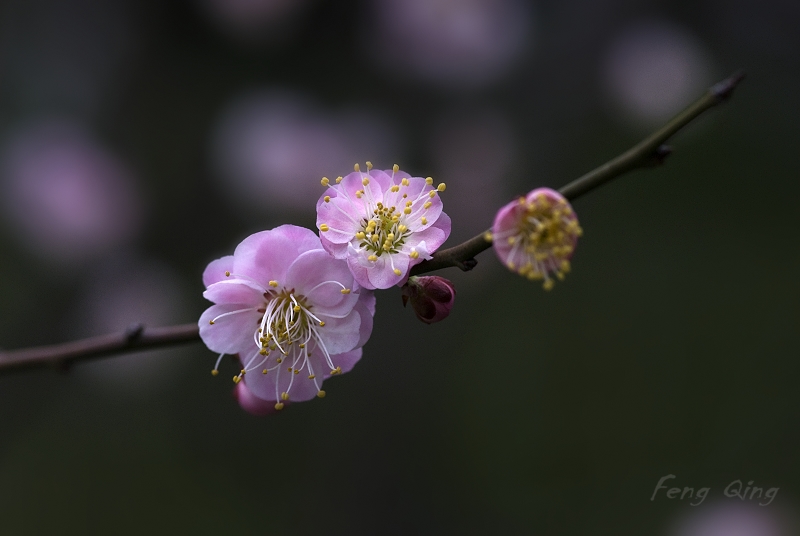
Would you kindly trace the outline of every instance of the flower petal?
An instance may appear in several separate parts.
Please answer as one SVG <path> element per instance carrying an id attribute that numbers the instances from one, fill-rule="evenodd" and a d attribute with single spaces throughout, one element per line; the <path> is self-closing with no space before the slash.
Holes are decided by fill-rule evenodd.
<path id="1" fill-rule="evenodd" d="M 287 271 L 284 286 L 295 289 L 297 293 L 306 297 L 310 305 L 314 307 L 313 313 L 341 317 L 347 315 L 353 308 L 359 296 L 353 293 L 354 279 L 344 261 L 334 259 L 325 251 L 320 249 L 306 252 L 300 255 L 291 265 Z M 341 293 L 343 288 L 347 289 L 351 292 L 345 294 Z"/>
<path id="2" fill-rule="evenodd" d="M 213 261 L 207 266 L 203 274 L 203 284 L 207 287 L 214 283 L 227 279 L 226 272 L 231 272 L 233 268 L 233 263 L 234 257 L 230 255 Z"/>
<path id="3" fill-rule="evenodd" d="M 300 254 L 313 249 L 321 249 L 321 243 L 315 233 L 311 230 L 291 225 L 284 225 L 274 229 L 253 234 L 243 240 L 237 247 L 234 253 L 234 275 L 238 277 L 247 276 L 266 286 L 270 280 L 280 281 L 285 277 L 286 271 L 293 260 Z"/>
<path id="4" fill-rule="evenodd" d="M 218 304 L 231 304 L 258 305 L 264 303 L 265 299 L 263 295 L 265 289 L 253 282 L 240 279 L 229 279 L 211 284 L 202 295 L 211 302 Z"/>
<path id="5" fill-rule="evenodd" d="M 358 311 L 354 309 L 350 314 L 343 318 L 337 318 L 320 315 L 319 316 L 326 324 L 318 328 L 319 339 L 329 355 L 332 355 L 349 351 L 355 348 L 358 344 L 361 338 L 360 333 L 361 317 Z"/>
<path id="6" fill-rule="evenodd" d="M 222 304 L 209 307 L 201 316 L 198 322 L 200 337 L 209 349 L 217 353 L 234 354 L 253 351 L 257 348 L 253 338 L 258 321 L 262 314 L 257 312 L 255 307 L 250 308 L 244 307 L 240 304 Z M 219 317 L 226 313 L 242 310 L 246 310 L 225 316 Z M 211 320 L 216 318 L 214 325 L 210 324 Z"/>

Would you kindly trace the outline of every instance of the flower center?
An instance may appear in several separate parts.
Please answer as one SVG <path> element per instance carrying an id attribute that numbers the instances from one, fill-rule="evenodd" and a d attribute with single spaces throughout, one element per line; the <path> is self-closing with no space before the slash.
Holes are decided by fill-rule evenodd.
<path id="1" fill-rule="evenodd" d="M 395 206 L 387 207 L 378 201 L 370 219 L 362 218 L 361 229 L 355 235 L 360 247 L 379 257 L 384 253 L 393 254 L 398 253 L 410 233 L 406 225 L 401 222 L 403 215 Z"/>
<path id="2" fill-rule="evenodd" d="M 508 242 L 512 247 L 512 251 L 518 249 L 524 252 L 528 262 L 516 268 L 519 273 L 533 280 L 544 279 L 544 288 L 549 290 L 553 286 L 553 282 L 548 276 L 548 272 L 554 273 L 561 280 L 570 269 L 569 260 L 578 237 L 582 235 L 582 230 L 571 208 L 565 200 L 561 199 L 554 200 L 542 195 L 529 202 L 521 198 L 520 203 L 525 211 L 518 221 L 517 232 L 508 238 Z"/>

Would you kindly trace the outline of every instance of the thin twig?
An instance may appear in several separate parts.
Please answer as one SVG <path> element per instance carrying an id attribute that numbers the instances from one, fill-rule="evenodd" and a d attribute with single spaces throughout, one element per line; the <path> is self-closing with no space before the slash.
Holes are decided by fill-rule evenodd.
<path id="1" fill-rule="evenodd" d="M 63 370 L 75 362 L 94 359 L 116 354 L 154 348 L 158 348 L 195 341 L 199 341 L 199 329 L 197 323 L 163 327 L 145 327 L 141 324 L 133 325 L 123 332 L 104 335 L 61 344 L 22 349 L 4 352 L 0 350 L 0 372 L 8 372 L 36 368 L 55 368 Z"/>
<path id="2" fill-rule="evenodd" d="M 738 72 L 730 77 L 714 85 L 700 98 L 677 115 L 661 128 L 627 151 L 561 188 L 559 192 L 570 201 L 629 171 L 661 164 L 672 150 L 664 144 L 669 138 L 705 111 L 727 100 L 735 88 L 745 76 L 743 72 Z M 421 263 L 412 268 L 411 275 L 417 275 L 450 267 L 469 268 L 474 267 L 474 257 L 492 246 L 488 230 L 456 246 L 435 252 L 430 260 Z"/>
<path id="3" fill-rule="evenodd" d="M 36 368 L 52 367 L 64 370 L 75 362 L 94 359 L 116 354 L 146 349 L 163 347 L 200 340 L 198 325 L 194 323 L 156 328 L 146 328 L 141 325 L 134 325 L 124 332 L 95 337 L 62 344 L 0 352 L 0 373 Z M 705 111 L 727 100 L 737 85 L 744 77 L 744 73 L 737 73 L 712 87 L 699 99 L 671 120 L 663 127 L 626 152 L 561 188 L 560 192 L 568 199 L 572 200 L 631 170 L 660 164 L 672 150 L 663 144 L 673 135 Z M 434 253 L 432 259 L 419 264 L 410 271 L 413 276 L 449 267 L 457 267 L 466 271 L 476 266 L 474 257 L 491 246 L 491 241 L 485 238 L 486 233 L 482 233 L 459 245 Z"/>

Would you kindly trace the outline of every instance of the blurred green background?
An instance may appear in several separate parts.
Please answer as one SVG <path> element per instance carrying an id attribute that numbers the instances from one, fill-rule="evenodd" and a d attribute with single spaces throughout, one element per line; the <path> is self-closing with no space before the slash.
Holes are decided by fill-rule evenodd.
<path id="1" fill-rule="evenodd" d="M 231 395 L 234 363 L 225 361 L 219 378 L 209 374 L 216 356 L 200 344 L 82 364 L 65 373 L 38 371 L 0 377 L 0 534 L 628 534 L 774 536 L 795 533 L 800 487 L 800 361 L 800 270 L 797 151 L 800 4 L 788 0 L 604 1 L 500 0 L 199 0 L 176 2 L 0 1 L 0 347 L 8 349 L 59 342 L 120 329 L 137 320 L 152 325 L 193 322 L 206 307 L 200 276 L 207 262 L 231 251 L 247 234 L 286 222 L 313 227 L 321 175 L 338 176 L 364 160 L 448 182 L 444 208 L 453 218 L 452 245 L 487 228 L 498 206 L 538 185 L 558 187 L 625 150 L 716 81 L 742 67 L 749 75 L 730 103 L 708 113 L 672 140 L 676 151 L 662 168 L 631 173 L 575 202 L 584 232 L 567 279 L 549 293 L 501 268 L 490 251 L 471 273 L 441 272 L 458 286 L 457 306 L 448 320 L 428 327 L 401 306 L 398 288 L 380 292 L 374 333 L 354 371 L 326 383 L 327 399 L 292 406 L 276 417 L 257 418 L 243 412 Z M 723 491 L 734 480 L 780 490 L 772 503 L 725 498 Z M 670 485 L 712 489 L 699 507 L 654 491 L 660 478 L 676 474 Z"/>

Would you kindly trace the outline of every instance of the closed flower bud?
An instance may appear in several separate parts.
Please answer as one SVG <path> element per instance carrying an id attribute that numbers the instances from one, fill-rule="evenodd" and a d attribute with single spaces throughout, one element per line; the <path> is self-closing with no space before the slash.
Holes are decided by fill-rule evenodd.
<path id="1" fill-rule="evenodd" d="M 455 289 L 452 283 L 448 280 L 439 276 L 411 276 L 402 289 L 402 298 L 404 306 L 410 301 L 417 317 L 423 322 L 430 324 L 443 320 L 449 315 L 454 303 L 455 295 Z"/>

